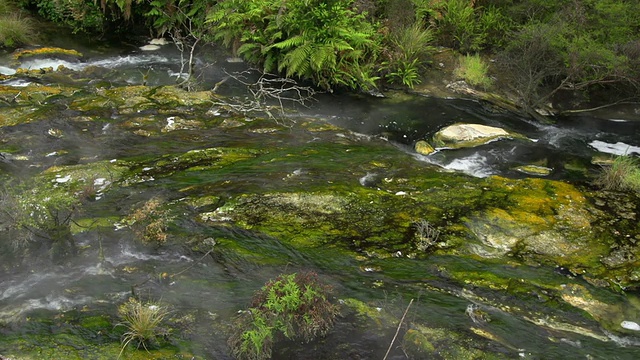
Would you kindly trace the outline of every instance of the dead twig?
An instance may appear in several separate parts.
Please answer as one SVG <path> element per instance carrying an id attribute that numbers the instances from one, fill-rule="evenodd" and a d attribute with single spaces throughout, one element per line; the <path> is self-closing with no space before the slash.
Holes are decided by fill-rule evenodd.
<path id="1" fill-rule="evenodd" d="M 394 336 L 384 357 L 383 360 L 386 360 L 398 335 L 401 327 L 408 312 L 414 300 L 412 298 L 406 309 L 399 323 Z"/>

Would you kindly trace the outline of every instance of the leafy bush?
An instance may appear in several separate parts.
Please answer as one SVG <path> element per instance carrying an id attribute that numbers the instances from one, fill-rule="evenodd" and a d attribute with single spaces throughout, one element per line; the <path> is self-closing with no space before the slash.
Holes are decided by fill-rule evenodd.
<path id="1" fill-rule="evenodd" d="M 171 218 L 167 209 L 162 207 L 163 203 L 159 198 L 152 198 L 136 209 L 125 219 L 125 223 L 131 228 L 136 236 L 145 243 L 152 243 L 156 245 L 162 245 L 167 241 L 168 235 L 167 230 Z"/>
<path id="2" fill-rule="evenodd" d="M 484 88 L 488 88 L 492 85 L 492 81 L 488 74 L 488 64 L 477 54 L 475 55 L 467 55 L 460 57 L 459 64 L 455 71 L 456 76 L 465 80 L 469 84 L 473 86 L 480 86 Z"/>
<path id="3" fill-rule="evenodd" d="M 239 359 L 270 359 L 276 336 L 281 335 L 287 338 L 308 342 L 329 332 L 333 325 L 338 312 L 337 307 L 328 300 L 332 292 L 329 287 L 321 283 L 314 272 L 295 274 L 281 275 L 274 280 L 270 281 L 259 291 L 254 295 L 251 308 L 240 316 L 237 322 L 236 330 L 229 339 L 229 343 L 233 356 Z"/>
<path id="4" fill-rule="evenodd" d="M 47 19 L 59 24 L 67 26 L 75 32 L 100 32 L 104 31 L 105 24 L 106 20 L 100 7 L 100 3 L 96 2 L 80 0 L 32 0 L 38 9 L 38 14 Z"/>
<path id="5" fill-rule="evenodd" d="M 635 158 L 631 156 L 619 156 L 614 160 L 612 164 L 604 167 L 596 180 L 596 184 L 607 190 L 632 191 L 640 192 L 640 162 Z"/>
<path id="6" fill-rule="evenodd" d="M 215 38 L 230 47 L 247 60 L 262 66 L 265 72 L 279 71 L 290 77 L 309 79 L 319 86 L 328 89 L 338 86 L 345 86 L 351 88 L 374 88 L 376 78 L 370 74 L 370 63 L 376 58 L 380 45 L 375 29 L 367 20 L 363 14 L 359 14 L 350 9 L 354 0 L 334 0 L 330 1 L 310 0 L 293 0 L 286 2 L 286 8 L 281 0 L 259 0 L 255 1 L 227 0 L 217 4 L 209 14 L 208 20 L 214 27 Z"/>
<path id="7" fill-rule="evenodd" d="M 452 0 L 433 3 L 428 13 L 431 17 L 431 21 L 435 24 L 441 44 L 457 49 L 464 53 L 480 51 L 492 45 L 498 45 L 503 42 L 504 36 L 513 26 L 512 21 L 502 13 L 501 9 L 494 6 L 485 7 L 475 6 L 475 1 L 461 0 Z M 424 8 L 424 4 L 419 8 Z"/>

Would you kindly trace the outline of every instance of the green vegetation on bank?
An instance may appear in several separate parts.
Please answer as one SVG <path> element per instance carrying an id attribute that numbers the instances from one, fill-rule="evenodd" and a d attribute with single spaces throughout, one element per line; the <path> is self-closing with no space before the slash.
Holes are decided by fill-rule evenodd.
<path id="1" fill-rule="evenodd" d="M 608 190 L 629 191 L 634 191 L 640 193 L 640 163 L 637 158 L 629 155 L 616 157 L 611 164 L 604 167 L 596 180 L 596 184 Z"/>
<path id="2" fill-rule="evenodd" d="M 479 54 L 480 58 L 491 58 L 487 72 L 501 74 L 496 87 L 509 94 L 526 110 L 534 109 L 553 101 L 554 96 L 565 90 L 582 92 L 586 99 L 599 99 L 606 104 L 620 99 L 597 97 L 603 90 L 614 89 L 618 97 L 637 97 L 640 80 L 640 3 L 633 1 L 603 0 L 528 0 L 514 2 L 509 0 L 455 0 L 445 1 L 423 0 L 290 0 L 285 2 L 278 0 L 177 0 L 131 1 L 105 0 L 100 2 L 77 0 L 62 3 L 54 0 L 27 0 L 22 4 L 53 22 L 70 26 L 73 30 L 99 34 L 124 32 L 133 29 L 154 31 L 159 36 L 171 36 L 191 44 L 220 43 L 228 47 L 232 52 L 268 72 L 277 72 L 285 76 L 309 80 L 328 90 L 341 87 L 369 90 L 380 86 L 383 81 L 413 87 L 420 83 L 436 46 L 451 47 L 462 55 Z"/>
<path id="3" fill-rule="evenodd" d="M 8 0 L 0 0 L 0 47 L 15 47 L 33 42 L 36 36 L 35 23 L 21 11 L 17 11 L 17 6 Z"/>

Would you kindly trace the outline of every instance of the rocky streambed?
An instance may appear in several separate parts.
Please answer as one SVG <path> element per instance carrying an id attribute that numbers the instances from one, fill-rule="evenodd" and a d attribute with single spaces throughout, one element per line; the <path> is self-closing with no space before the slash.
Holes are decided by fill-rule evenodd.
<path id="1" fill-rule="evenodd" d="M 12 359 L 114 359 L 120 354 L 123 332 L 116 308 L 134 295 L 162 302 L 171 308 L 166 342 L 151 349 L 126 348 L 124 358 L 230 358 L 226 341 L 237 312 L 247 307 L 253 292 L 279 273 L 314 271 L 333 287 L 342 314 L 329 336 L 304 345 L 284 340 L 275 345 L 275 358 L 383 358 L 398 326 L 401 330 L 391 352 L 392 358 L 430 359 L 551 358 L 635 359 L 640 353 L 640 303 L 637 297 L 640 230 L 637 194 L 601 191 L 585 182 L 573 183 L 525 175 L 514 178 L 495 176 L 480 178 L 445 170 L 381 137 L 364 135 L 333 125 L 322 117 L 292 116 L 271 118 L 264 113 L 238 113 L 231 99 L 210 91 L 186 92 L 172 86 L 146 86 L 104 81 L 104 71 L 94 68 L 12 75 L 24 83 L 0 85 L 0 176 L 4 184 L 1 242 L 0 355 Z M 517 143 L 530 139 L 501 133 L 490 140 Z M 51 232 L 50 222 L 68 226 L 68 232 Z M 411 299 L 415 300 L 405 319 L 401 315 Z"/>

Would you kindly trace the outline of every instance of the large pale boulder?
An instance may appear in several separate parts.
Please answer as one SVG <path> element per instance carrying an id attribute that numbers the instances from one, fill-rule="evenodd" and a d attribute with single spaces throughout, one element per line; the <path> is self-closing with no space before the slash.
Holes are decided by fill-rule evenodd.
<path id="1" fill-rule="evenodd" d="M 437 132 L 433 138 L 433 143 L 439 147 L 444 147 L 457 148 L 478 146 L 497 139 L 517 137 L 524 137 L 520 135 L 508 132 L 501 128 L 478 124 L 468 124 L 460 123 L 445 127 Z"/>

